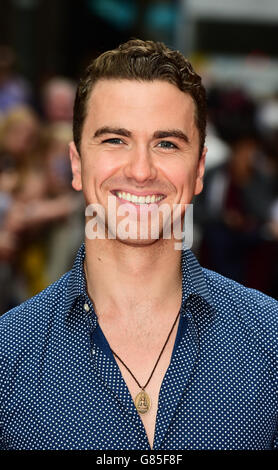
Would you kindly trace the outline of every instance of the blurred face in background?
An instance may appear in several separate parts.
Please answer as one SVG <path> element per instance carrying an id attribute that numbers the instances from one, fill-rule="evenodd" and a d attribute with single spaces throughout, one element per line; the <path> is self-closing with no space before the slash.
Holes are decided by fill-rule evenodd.
<path id="1" fill-rule="evenodd" d="M 35 116 L 27 110 L 23 109 L 19 111 L 11 111 L 3 125 L 4 127 L 2 137 L 1 150 L 16 158 L 19 158 L 32 152 L 37 144 L 39 128 L 38 122 Z"/>
<path id="2" fill-rule="evenodd" d="M 75 94 L 75 86 L 70 82 L 66 80 L 58 79 L 53 79 L 46 85 L 43 94 L 43 108 L 45 117 L 49 123 L 62 122 L 71 122 L 73 115 L 73 109 Z"/>

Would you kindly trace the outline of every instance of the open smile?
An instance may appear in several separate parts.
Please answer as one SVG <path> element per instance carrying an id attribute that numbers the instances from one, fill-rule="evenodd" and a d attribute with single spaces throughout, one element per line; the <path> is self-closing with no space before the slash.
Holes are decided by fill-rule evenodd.
<path id="1" fill-rule="evenodd" d="M 117 190 L 116 190 L 111 193 L 115 195 L 120 199 L 124 201 L 129 202 L 130 202 L 137 205 L 144 204 L 155 204 L 159 202 L 167 196 L 160 194 L 136 195 L 128 192 Z"/>

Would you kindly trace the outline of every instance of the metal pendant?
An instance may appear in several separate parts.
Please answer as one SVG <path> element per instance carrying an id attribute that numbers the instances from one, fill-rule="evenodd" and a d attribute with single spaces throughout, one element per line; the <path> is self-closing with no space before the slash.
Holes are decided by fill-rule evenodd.
<path id="1" fill-rule="evenodd" d="M 135 406 L 137 410 L 140 414 L 144 414 L 147 413 L 151 406 L 151 402 L 150 398 L 147 393 L 143 390 L 140 392 L 139 392 L 135 398 Z"/>

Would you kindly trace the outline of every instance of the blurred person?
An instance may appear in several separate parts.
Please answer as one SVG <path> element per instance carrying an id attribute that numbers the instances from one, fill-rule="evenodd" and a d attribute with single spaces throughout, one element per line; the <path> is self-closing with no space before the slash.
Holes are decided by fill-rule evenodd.
<path id="1" fill-rule="evenodd" d="M 256 169 L 255 162 L 258 150 L 256 140 L 248 136 L 241 138 L 233 144 L 228 162 L 209 169 L 204 182 L 205 188 L 201 198 L 196 202 L 197 219 L 202 230 L 202 241 L 200 249 L 201 262 L 207 267 L 250 287 L 259 288 L 264 291 L 269 288 L 271 277 L 271 271 L 267 262 L 267 242 L 264 237 L 264 225 L 270 221 L 270 209 L 273 197 L 271 179 Z M 258 255 L 260 251 L 264 252 L 263 261 L 265 269 L 261 271 L 254 270 L 254 261 L 262 262 Z"/>
<path id="2" fill-rule="evenodd" d="M 212 106 L 211 115 L 219 133 L 231 148 L 228 161 L 213 167 L 207 171 L 205 179 L 205 189 L 196 204 L 196 219 L 202 232 L 202 241 L 199 248 L 201 263 L 207 267 L 250 287 L 256 288 L 270 294 L 270 288 L 272 280 L 274 259 L 271 246 L 265 234 L 265 226 L 270 220 L 270 210 L 275 190 L 275 177 L 263 170 L 259 163 L 262 159 L 260 136 L 255 124 L 256 108 L 255 103 L 242 91 L 234 89 L 215 92 L 214 102 Z M 263 271 L 259 268 L 262 262 L 265 267 Z"/>
<path id="3" fill-rule="evenodd" d="M 24 172 L 28 165 L 33 164 L 34 156 L 39 140 L 39 136 L 40 126 L 39 121 L 34 111 L 30 108 L 26 106 L 20 106 L 14 108 L 7 113 L 0 123 L 0 144 L 1 168 L 7 167 L 14 168 L 18 171 L 23 171 Z"/>
<path id="4" fill-rule="evenodd" d="M 55 195 L 62 193 L 71 189 L 71 168 L 68 153 L 68 143 L 72 138 L 72 123 L 59 122 L 53 124 L 47 125 L 44 131 L 45 143 L 45 166 L 48 188 L 48 193 Z"/>
<path id="5" fill-rule="evenodd" d="M 13 275 L 11 265 L 16 249 L 16 239 L 13 233 L 8 230 L 5 226 L 6 217 L 12 206 L 13 201 L 12 194 L 12 189 L 14 186 L 15 180 L 15 176 L 14 172 L 4 172 L 0 170 L 0 315 L 8 309 L 12 308 L 23 300 L 20 296 L 17 289 L 12 288 Z"/>
<path id="6" fill-rule="evenodd" d="M 15 74 L 14 68 L 16 60 L 14 52 L 10 46 L 0 45 L 0 116 L 4 114 L 11 109 L 20 105 L 29 105 L 31 101 L 31 90 L 26 80 Z"/>
<path id="7" fill-rule="evenodd" d="M 269 220 L 265 228 L 266 235 L 269 239 L 269 243 L 272 248 L 271 256 L 272 258 L 272 267 L 273 271 L 272 282 L 270 282 L 270 294 L 274 297 L 278 299 L 278 125 L 276 128 L 268 129 L 268 131 L 264 137 L 263 142 L 263 155 L 265 156 L 263 169 L 272 180 L 272 187 L 274 196 L 270 206 L 269 215 L 270 213 Z"/>
<path id="8" fill-rule="evenodd" d="M 71 210 L 53 224 L 49 224 L 47 228 L 47 250 L 46 273 L 48 283 L 52 283 L 71 267 L 73 260 L 73 255 L 81 243 L 83 238 L 83 218 L 84 206 L 82 197 L 73 192 L 71 186 L 71 170 L 68 152 L 68 142 L 72 140 L 72 125 L 64 122 L 57 122 L 46 127 L 45 132 L 45 139 L 46 143 L 45 154 L 45 173 L 48 197 L 53 201 L 60 204 L 68 204 Z"/>
<path id="9" fill-rule="evenodd" d="M 32 167 L 32 162 L 38 145 L 39 124 L 38 120 L 34 112 L 29 107 L 23 106 L 15 107 L 7 111 L 0 124 L 0 204 L 1 208 L 0 227 L 0 263 L 1 293 L 0 312 L 2 313 L 10 307 L 18 304 L 26 299 L 27 294 L 21 264 L 18 257 L 19 252 L 22 246 L 22 241 L 18 235 L 18 233 L 10 223 L 11 216 L 14 220 L 18 214 L 23 223 L 23 213 L 21 203 L 19 209 L 19 195 L 22 189 L 27 175 Z M 37 177 L 34 184 L 40 186 L 40 181 Z M 33 185 L 29 185 L 29 191 L 34 190 Z"/>
<path id="10" fill-rule="evenodd" d="M 0 128 L 1 176 L 3 181 L 1 196 L 3 209 L 2 214 L 1 234 L 4 245 L 1 253 L 5 260 L 5 272 L 8 266 L 9 276 L 12 280 L 9 291 L 5 290 L 8 297 L 12 293 L 15 305 L 43 289 L 54 278 L 48 275 L 48 265 L 56 261 L 57 270 L 60 274 L 62 270 L 57 257 L 54 261 L 49 255 L 50 233 L 55 225 L 66 221 L 70 214 L 75 211 L 76 203 L 71 193 L 68 157 L 65 151 L 65 145 L 53 140 L 51 145 L 55 145 L 58 152 L 56 166 L 52 157 L 52 172 L 49 171 L 49 143 L 46 145 L 41 126 L 37 117 L 31 109 L 24 107 L 12 109 L 6 116 Z M 7 253 L 12 249 L 13 256 L 7 259 Z M 19 280 L 22 288 L 18 289 L 17 284 Z M 64 250 L 60 248 L 60 259 L 63 259 L 61 254 Z M 72 134 L 66 131 L 67 138 Z M 69 266 L 64 264 L 63 270 Z M 68 245 L 64 243 L 63 248 Z"/>
<path id="11" fill-rule="evenodd" d="M 61 128 L 62 134 L 58 137 L 57 129 L 52 129 L 47 137 L 42 131 L 37 153 L 29 166 L 25 168 L 21 177 L 15 200 L 7 217 L 6 225 L 11 232 L 15 233 L 20 241 L 17 252 L 17 261 L 25 280 L 28 296 L 36 294 L 54 279 L 49 273 L 51 270 L 60 273 L 69 268 L 68 264 L 72 262 L 68 247 L 72 247 L 71 242 L 76 234 L 76 230 L 68 234 L 67 241 L 63 240 L 63 245 L 58 243 L 59 230 L 64 232 L 70 228 L 69 222 L 79 206 L 78 199 L 73 193 L 70 184 L 68 151 L 63 141 L 65 135 L 70 136 L 72 132 Z M 55 246 L 56 257 L 52 255 Z"/>
<path id="12" fill-rule="evenodd" d="M 45 120 L 50 123 L 60 122 L 63 121 L 71 123 L 72 121 L 72 117 L 74 100 L 76 88 L 75 84 L 70 80 L 66 78 L 62 77 L 54 77 L 47 81 L 43 87 L 42 92 L 42 109 Z"/>
<path id="13" fill-rule="evenodd" d="M 158 213 L 162 206 L 169 208 L 173 221 L 175 204 L 180 208 L 183 220 L 187 206 L 202 190 L 205 161 L 206 96 L 202 81 L 182 54 L 154 41 L 131 40 L 112 51 L 107 51 L 91 63 L 80 82 L 75 100 L 73 126 L 73 142 L 69 143 L 74 189 L 83 193 L 87 208 L 85 244 L 81 246 L 72 269 L 40 294 L 0 318 L 2 368 L 0 372 L 2 401 L 0 411 L 2 449 L 180 449 L 273 449 L 278 447 L 276 386 L 277 380 L 277 320 L 278 304 L 274 299 L 201 267 L 189 248 L 181 250 L 175 245 L 178 237 L 171 229 L 169 237 L 164 237 L 162 220 L 158 217 L 158 234 L 153 239 L 148 215 Z M 96 211 L 101 209 L 99 219 L 103 223 L 104 237 L 94 237 L 90 228 Z M 122 210 L 132 212 L 128 224 L 135 229 L 135 236 L 127 236 L 119 229 L 123 220 Z M 109 206 L 112 202 L 115 208 L 109 214 Z M 148 228 L 141 238 L 141 228 Z M 240 150 L 249 154 L 249 147 Z"/>

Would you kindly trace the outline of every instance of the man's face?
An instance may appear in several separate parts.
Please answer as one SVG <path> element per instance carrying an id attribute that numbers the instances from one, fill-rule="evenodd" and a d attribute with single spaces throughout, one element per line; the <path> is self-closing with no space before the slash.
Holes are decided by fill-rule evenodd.
<path id="1" fill-rule="evenodd" d="M 104 207 L 107 214 L 109 196 L 115 199 L 117 209 L 123 203 L 132 205 L 140 219 L 139 211 L 147 207 L 152 202 L 154 207 L 167 203 L 171 207 L 175 204 L 189 204 L 193 196 L 201 193 L 206 151 L 199 159 L 199 135 L 195 122 L 195 105 L 190 95 L 182 92 L 174 85 L 159 80 L 142 82 L 134 80 L 99 80 L 93 89 L 87 105 L 87 116 L 84 123 L 81 141 L 80 157 L 73 143 L 70 144 L 74 189 L 83 191 L 86 204 L 98 203 Z"/>

